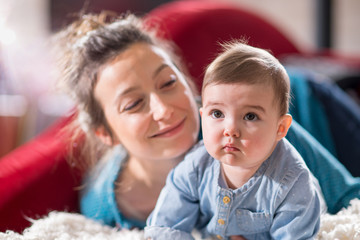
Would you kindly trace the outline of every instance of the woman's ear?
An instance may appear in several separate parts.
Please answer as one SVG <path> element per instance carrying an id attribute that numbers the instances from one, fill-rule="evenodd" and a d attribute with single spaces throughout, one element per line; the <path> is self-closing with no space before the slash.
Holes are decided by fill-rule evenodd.
<path id="1" fill-rule="evenodd" d="M 113 142 L 111 137 L 107 130 L 106 130 L 104 126 L 99 126 L 95 131 L 95 135 L 105 144 L 109 146 L 112 146 L 120 143 L 118 142 L 120 141 L 116 140 Z"/>
<path id="2" fill-rule="evenodd" d="M 287 134 L 289 128 L 290 128 L 292 121 L 292 116 L 290 114 L 286 114 L 280 117 L 277 132 L 277 139 L 278 141 L 285 137 Z"/>

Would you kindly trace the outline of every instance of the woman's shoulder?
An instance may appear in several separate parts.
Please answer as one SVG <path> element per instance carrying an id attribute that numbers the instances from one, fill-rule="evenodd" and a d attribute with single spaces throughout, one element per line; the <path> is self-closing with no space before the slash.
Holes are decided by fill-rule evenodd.
<path id="1" fill-rule="evenodd" d="M 122 165 L 127 159 L 127 153 L 125 149 L 120 146 L 116 146 L 110 150 L 102 157 L 94 168 L 89 173 L 85 179 L 84 184 L 86 189 L 90 187 L 99 188 L 103 186 L 108 184 L 112 184 L 116 179 L 118 174 L 121 169 Z"/>
<path id="2" fill-rule="evenodd" d="M 114 183 L 121 169 L 122 164 L 126 159 L 126 152 L 121 148 L 116 147 L 109 152 L 95 167 L 87 176 L 83 184 L 85 188 L 81 191 L 80 206 L 81 212 L 88 217 L 100 220 L 107 224 L 112 225 L 114 220 L 111 213 L 118 211 L 114 211 L 117 207 L 115 199 L 115 187 Z"/>

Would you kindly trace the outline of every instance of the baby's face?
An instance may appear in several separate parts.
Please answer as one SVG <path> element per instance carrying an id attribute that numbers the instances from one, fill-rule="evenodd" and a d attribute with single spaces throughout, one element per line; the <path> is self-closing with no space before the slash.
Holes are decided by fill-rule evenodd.
<path id="1" fill-rule="evenodd" d="M 216 159 L 225 164 L 247 168 L 259 166 L 270 156 L 280 138 L 278 132 L 280 121 L 279 111 L 274 100 L 274 92 L 271 86 L 260 84 L 252 85 L 240 83 L 234 84 L 211 84 L 206 87 L 203 92 L 203 107 L 200 109 L 204 142 L 205 146 L 210 154 Z"/>

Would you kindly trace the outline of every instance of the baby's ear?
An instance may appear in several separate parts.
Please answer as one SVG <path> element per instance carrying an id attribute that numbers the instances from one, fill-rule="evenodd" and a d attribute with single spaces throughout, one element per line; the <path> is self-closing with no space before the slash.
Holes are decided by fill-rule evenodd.
<path id="1" fill-rule="evenodd" d="M 285 137 L 287 134 L 289 128 L 290 128 L 292 121 L 292 116 L 290 114 L 286 114 L 280 117 L 277 132 L 277 139 L 278 141 Z"/>
<path id="2" fill-rule="evenodd" d="M 111 137 L 110 134 L 106 130 L 104 126 L 99 126 L 95 131 L 95 135 L 105 144 L 109 146 L 111 146 L 115 145 L 119 143 L 119 141 L 115 140 L 115 142 L 113 142 Z"/>
<path id="3" fill-rule="evenodd" d="M 199 111 L 201 117 L 202 116 L 203 110 L 202 106 L 200 109 L 199 107 Z"/>

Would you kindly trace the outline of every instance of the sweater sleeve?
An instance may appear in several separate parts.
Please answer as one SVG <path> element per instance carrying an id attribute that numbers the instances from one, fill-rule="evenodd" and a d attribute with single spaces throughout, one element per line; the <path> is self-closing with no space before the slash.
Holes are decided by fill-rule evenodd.
<path id="1" fill-rule="evenodd" d="M 122 147 L 116 147 L 110 154 L 100 161 L 95 168 L 84 181 L 84 189 L 81 193 L 80 202 L 80 212 L 87 217 L 113 227 L 117 226 L 118 227 L 130 229 L 135 227 L 142 229 L 145 225 L 145 221 L 140 221 L 133 219 L 128 219 L 124 217 L 118 207 L 115 195 L 115 182 L 121 170 L 122 163 L 127 160 L 127 153 Z"/>

